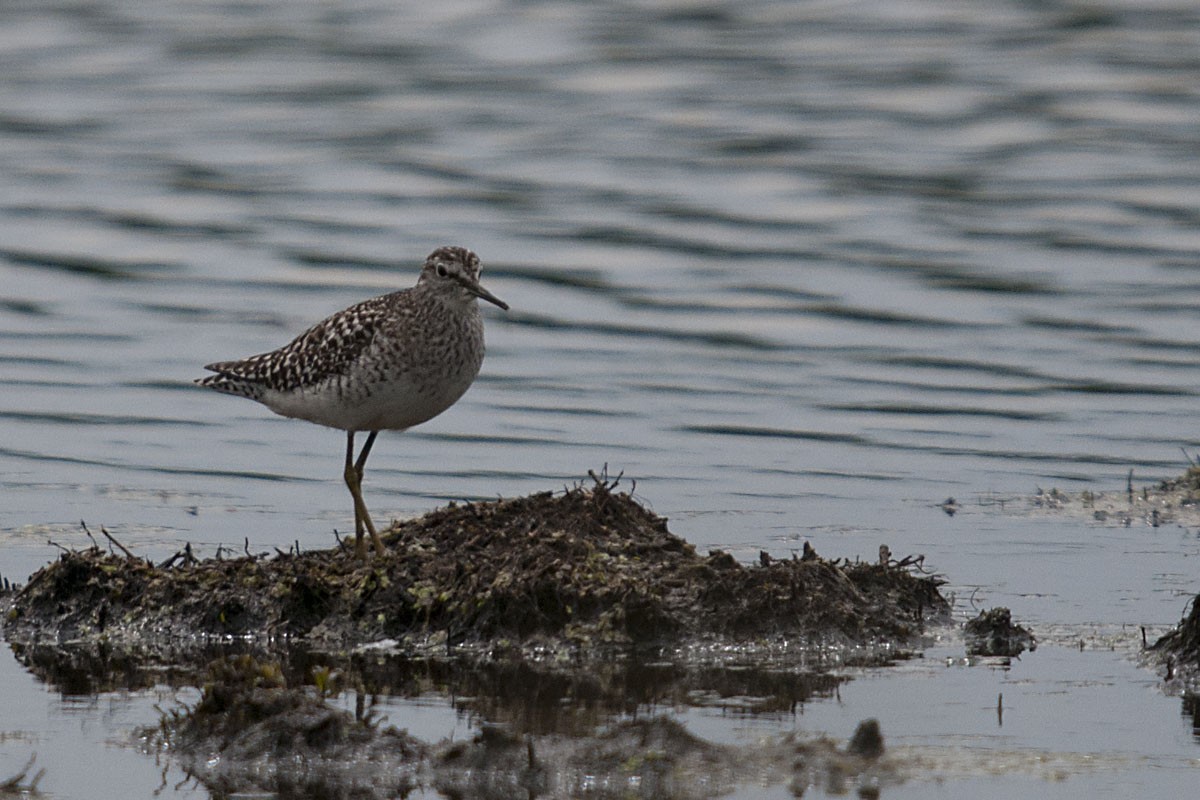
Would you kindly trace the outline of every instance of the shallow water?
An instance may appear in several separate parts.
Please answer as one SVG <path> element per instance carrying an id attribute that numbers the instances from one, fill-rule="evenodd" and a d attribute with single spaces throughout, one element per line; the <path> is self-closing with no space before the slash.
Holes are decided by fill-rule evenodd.
<path id="1" fill-rule="evenodd" d="M 1184 2 L 791 4 L 783 3 L 450 3 L 426 14 L 380 2 L 227 4 L 98 2 L 6 4 L 0 12 L 0 575 L 20 582 L 63 547 L 87 546 L 79 520 L 156 559 L 179 549 L 327 547 L 352 521 L 340 470 L 342 436 L 190 385 L 203 363 L 269 350 L 347 303 L 412 283 L 419 260 L 437 245 L 461 242 L 482 255 L 486 282 L 513 310 L 486 309 L 490 353 L 477 384 L 453 410 L 412 432 L 381 436 L 368 468 L 366 494 L 376 517 L 416 515 L 448 499 L 508 496 L 565 485 L 606 463 L 696 546 L 786 555 L 808 541 L 825 556 L 926 553 L 926 566 L 948 575 L 961 607 L 1005 605 L 1037 631 L 1172 625 L 1196 590 L 1197 530 L 1097 524 L 1027 513 L 1021 498 L 1046 487 L 1114 489 L 1179 473 L 1200 443 L 1192 417 L 1200 384 L 1200 232 L 1198 11 Z M 1007 673 L 1044 691 L 1073 672 L 1119 672 L 1112 694 L 1167 710 L 1149 736 L 1180 738 L 1170 708 L 1121 653 L 1059 654 L 1045 646 Z M 29 724 L 54 796 L 79 796 L 50 722 Z M 1141 757 L 1136 741 L 1099 722 L 1070 732 L 1075 749 Z M 918 696 L 896 687 L 849 715 L 911 718 Z M 60 702 L 18 677 L 0 719 Z M 100 749 L 120 720 L 85 709 L 82 741 Z M 1061 798 L 1096 795 L 1092 778 L 1038 784 Z M 32 748 L 0 740 L 0 778 Z M 1044 747 L 1042 737 L 1020 734 L 982 749 Z M 938 700 L 948 677 L 940 674 L 911 681 Z M 894 670 L 850 686 L 908 682 Z M 951 495 L 963 509 L 949 518 L 936 505 Z M 838 718 L 830 733 L 846 736 L 854 723 Z M 1177 770 L 1144 769 L 1169 782 Z"/>

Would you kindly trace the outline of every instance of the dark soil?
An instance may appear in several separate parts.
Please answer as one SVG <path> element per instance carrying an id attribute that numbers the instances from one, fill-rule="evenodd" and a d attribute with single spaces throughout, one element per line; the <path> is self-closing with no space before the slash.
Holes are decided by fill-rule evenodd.
<path id="1" fill-rule="evenodd" d="M 391 639 L 399 650 L 416 654 L 470 648 L 493 655 L 507 651 L 590 655 L 710 642 L 829 644 L 905 643 L 922 633 L 928 621 L 945 622 L 949 608 L 936 577 L 916 574 L 904 565 L 824 560 L 807 549 L 804 557 L 775 560 L 763 554 L 759 563 L 746 567 L 721 550 L 700 556 L 690 544 L 668 531 L 667 523 L 611 484 L 598 479 L 592 486 L 507 500 L 448 506 L 385 532 L 386 555 L 367 562 L 356 560 L 348 547 L 271 557 L 193 560 L 188 551 L 162 565 L 92 549 L 70 552 L 37 573 L 7 603 L 5 635 L 20 646 L 102 643 L 110 650 L 169 650 L 176 661 L 187 647 L 239 639 L 290 643 L 328 652 Z"/>

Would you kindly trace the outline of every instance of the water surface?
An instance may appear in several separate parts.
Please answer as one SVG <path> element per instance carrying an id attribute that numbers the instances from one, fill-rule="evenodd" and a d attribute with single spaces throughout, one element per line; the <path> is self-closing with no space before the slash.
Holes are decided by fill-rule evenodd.
<path id="1" fill-rule="evenodd" d="M 923 553 L 965 603 L 1011 606 L 1017 620 L 1077 634 L 1173 624 L 1194 592 L 1198 531 L 1024 516 L 994 502 L 1050 487 L 1114 489 L 1179 473 L 1196 449 L 1200 283 L 1199 12 L 1187 2 L 890 4 L 457 2 L 427 12 L 384 3 L 89 3 L 8 3 L 0 15 L 0 575 L 20 582 L 64 547 L 88 546 L 80 520 L 154 559 L 180 549 L 326 547 L 353 522 L 340 472 L 342 436 L 191 385 L 204 363 L 272 349 L 345 304 L 412 283 L 421 258 L 439 244 L 461 243 L 481 254 L 486 282 L 513 310 L 485 309 L 490 351 L 477 385 L 446 415 L 405 434 L 384 434 L 373 452 L 365 492 L 377 519 L 417 515 L 449 499 L 488 498 L 561 487 L 606 464 L 697 547 L 786 556 L 808 540 L 824 556 Z M 976 711 L 986 720 L 994 680 L 1033 681 L 1035 697 L 1069 672 L 1113 674 L 1113 696 L 1174 710 L 1121 653 L 1062 656 L 1045 647 L 1004 674 L 957 672 L 987 685 Z M 0 775 L 38 749 L 54 796 L 80 796 L 52 722 L 11 723 L 8 708 L 53 709 L 58 701 L 18 677 L 1 719 L 31 735 L 0 745 Z M 1140 760 L 1139 744 L 1099 722 L 1070 730 L 1048 720 L 1057 748 L 1128 755 L 1123 793 L 1177 789 L 1178 771 Z M 883 731 L 920 738 L 912 680 L 941 707 L 948 676 L 882 674 L 851 685 L 890 687 L 853 708 L 852 717 L 898 715 Z M 1165 737 L 1169 759 L 1196 757 L 1186 724 L 1167 719 L 1145 735 Z M 91 748 L 117 736 L 127 718 L 82 711 Z M 1036 785 L 1061 797 L 1094 796 L 1107 774 Z M 853 722 L 807 713 L 786 724 L 849 735 Z M 1053 743 L 1012 729 L 979 748 L 1039 748 Z M 936 505 L 952 495 L 964 508 L 951 518 Z M 987 792 L 965 777 L 952 791 Z"/>

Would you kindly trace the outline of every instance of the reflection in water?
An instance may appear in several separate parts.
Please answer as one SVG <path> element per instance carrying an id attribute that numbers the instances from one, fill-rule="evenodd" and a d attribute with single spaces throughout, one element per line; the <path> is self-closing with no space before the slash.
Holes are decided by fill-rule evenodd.
<path id="1" fill-rule="evenodd" d="M 617 661 L 575 664 L 451 659 L 415 659 L 371 653 L 338 656 L 295 649 L 263 653 L 236 646 L 214 646 L 206 651 L 209 662 L 240 653 L 256 653 L 259 659 L 278 660 L 288 686 L 322 684 L 322 690 L 409 699 L 441 697 L 476 723 L 503 723 L 515 733 L 589 735 L 615 718 L 690 707 L 722 710 L 737 715 L 794 715 L 810 700 L 831 696 L 848 677 L 834 675 L 818 663 L 805 667 L 765 666 L 758 664 Z M 204 683 L 205 660 L 189 657 L 188 665 L 149 662 L 135 654 L 113 654 L 107 647 L 12 646 L 20 663 L 65 696 L 89 696 L 112 691 L 134 691 L 160 686 L 196 686 Z"/>
<path id="2" fill-rule="evenodd" d="M 458 662 L 401 662 L 394 659 L 372 663 L 366 660 L 355 660 L 367 686 L 387 687 L 387 693 L 395 693 L 395 687 L 419 688 L 418 693 L 432 691 L 449 696 L 455 707 L 481 722 L 503 722 L 519 733 L 588 735 L 617 715 L 642 716 L 663 709 L 690 707 L 718 708 L 737 714 L 794 714 L 799 706 L 817 697 L 829 697 L 845 678 L 816 671 L 769 669 L 754 665 L 706 667 L 667 662 L 652 663 L 620 662 L 576 668 L 525 663 L 474 665 Z"/>
<path id="3" fill-rule="evenodd" d="M 1192 694 L 1186 694 L 1182 696 L 1181 713 L 1183 717 L 1191 725 L 1192 735 L 1200 742 L 1200 695 Z"/>

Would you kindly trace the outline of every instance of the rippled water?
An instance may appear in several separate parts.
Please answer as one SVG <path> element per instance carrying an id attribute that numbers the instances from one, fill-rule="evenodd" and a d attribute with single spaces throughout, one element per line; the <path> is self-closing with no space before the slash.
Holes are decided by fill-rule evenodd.
<path id="1" fill-rule="evenodd" d="M 490 353 L 475 388 L 446 415 L 406 434 L 384 434 L 373 452 L 365 493 L 376 517 L 416 515 L 448 499 L 510 496 L 572 483 L 605 463 L 697 546 L 786 554 L 808 540 L 825 556 L 922 553 L 959 591 L 1037 625 L 1172 625 L 1195 590 L 1196 530 L 1109 527 L 1000 512 L 993 501 L 1047 487 L 1113 489 L 1179 473 L 1197 448 L 1200 325 L 1200 12 L 1186 2 L 1031 3 L 457 2 L 422 11 L 403 3 L 84 2 L 6 3 L 0 10 L 0 520 L 0 575 L 21 581 L 63 546 L 86 546 L 80 519 L 152 557 L 181 546 L 326 547 L 352 524 L 337 432 L 274 416 L 257 405 L 193 388 L 202 363 L 269 350 L 349 302 L 413 283 L 420 260 L 438 244 L 461 243 L 481 254 L 486 282 L 513 310 L 486 309 Z M 951 519 L 935 506 L 950 495 L 965 507 Z M 1183 725 L 1166 735 L 1196 755 Z M 1147 703 L 1177 703 L 1131 686 Z M 1098 733 L 1082 749 L 1115 747 Z"/>

